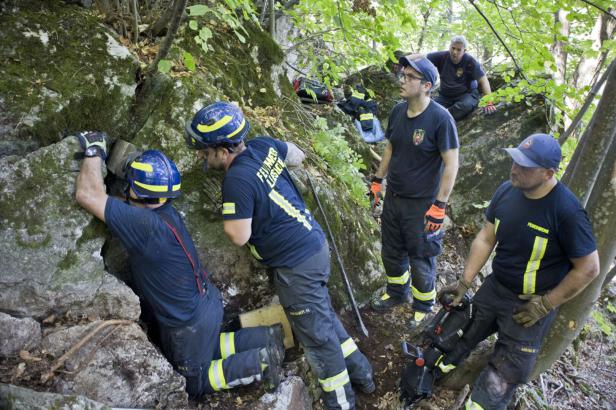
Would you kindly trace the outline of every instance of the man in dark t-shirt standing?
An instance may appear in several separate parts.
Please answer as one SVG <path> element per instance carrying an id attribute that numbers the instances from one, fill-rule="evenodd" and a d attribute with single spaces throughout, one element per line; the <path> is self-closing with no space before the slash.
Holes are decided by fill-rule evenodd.
<path id="1" fill-rule="evenodd" d="M 473 242 L 462 276 L 457 282 L 439 292 L 439 298 L 445 294 L 453 295 L 453 305 L 457 305 L 472 285 L 473 280 L 495 249 L 492 271 L 478 290 L 473 300 L 475 315 L 472 323 L 454 350 L 436 362 L 441 372 L 446 373 L 455 368 L 479 342 L 497 331 L 498 337 L 491 359 L 475 383 L 466 408 L 477 409 L 505 409 L 518 385 L 527 381 L 533 368 L 543 340 L 556 316 L 556 308 L 577 295 L 596 277 L 599 271 L 599 258 L 591 226 L 586 213 L 573 193 L 554 176 L 561 159 L 561 151 L 557 141 L 548 134 L 533 134 L 525 139 L 518 147 L 505 149 L 513 159 L 510 179 L 497 189 L 486 211 L 486 223 Z"/>
<path id="2" fill-rule="evenodd" d="M 355 398 L 351 383 L 368 394 L 375 390 L 371 366 L 347 332 L 333 310 L 327 287 L 330 271 L 329 248 L 322 229 L 307 208 L 288 171 L 287 166 L 299 166 L 305 155 L 296 145 L 268 137 L 260 136 L 244 143 L 250 125 L 237 106 L 223 102 L 217 102 L 198 111 L 192 120 L 186 123 L 186 136 L 189 147 L 197 149 L 205 156 L 206 166 L 226 171 L 222 186 L 224 230 L 231 241 L 238 246 L 247 245 L 254 257 L 273 270 L 276 290 L 296 337 L 303 347 L 307 359 L 320 384 L 326 409 L 355 409 Z"/>
<path id="3" fill-rule="evenodd" d="M 490 84 L 480 64 L 476 59 L 466 52 L 467 42 L 463 36 L 455 36 L 451 39 L 449 50 L 429 53 L 426 57 L 437 67 L 440 75 L 440 82 L 439 95 L 433 99 L 449 110 L 455 120 L 460 120 L 472 112 L 477 106 L 481 97 L 480 92 L 484 96 L 491 94 Z M 490 114 L 495 112 L 496 108 L 491 101 L 483 109 L 483 113 Z"/>
<path id="4" fill-rule="evenodd" d="M 440 255 L 446 204 L 454 185 L 458 167 L 458 137 L 455 122 L 447 110 L 430 99 L 430 91 L 439 78 L 436 68 L 426 57 L 412 58 L 407 56 L 400 58 L 399 63 L 403 68 L 400 78 L 400 94 L 405 101 L 395 106 L 390 115 L 386 133 L 388 143 L 370 189 L 371 193 L 378 203 L 383 178 L 387 177 L 387 186 L 383 213 L 381 219 L 382 247 L 382 258 L 387 278 L 386 291 L 371 301 L 372 308 L 377 311 L 384 311 L 407 300 L 410 288 L 413 298 L 414 315 L 412 325 L 421 321 L 432 308 L 435 298 L 436 256 Z"/>
<path id="5" fill-rule="evenodd" d="M 77 135 L 85 151 L 85 157 L 76 184 L 76 198 L 79 204 L 90 213 L 107 224 L 113 234 L 119 238 L 128 251 L 132 275 L 133 288 L 142 301 L 142 305 L 153 315 L 160 331 L 160 342 L 163 353 L 177 371 L 186 378 L 186 389 L 191 398 L 265 379 L 271 389 L 278 384 L 284 352 L 281 327 L 257 327 L 221 333 L 223 310 L 221 295 L 202 267 L 195 247 L 182 219 L 170 201 L 180 195 L 181 178 L 176 165 L 160 151 L 148 150 L 126 164 L 126 177 L 128 184 L 124 201 L 107 196 L 101 173 L 101 167 L 107 155 L 107 135 L 100 132 L 84 132 Z"/>

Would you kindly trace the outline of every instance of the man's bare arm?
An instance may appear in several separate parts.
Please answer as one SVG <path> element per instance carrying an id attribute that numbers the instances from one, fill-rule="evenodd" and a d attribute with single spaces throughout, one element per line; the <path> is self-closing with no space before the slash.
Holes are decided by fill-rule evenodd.
<path id="1" fill-rule="evenodd" d="M 441 152 L 441 156 L 443 160 L 444 166 L 443 173 L 441 177 L 439 188 L 436 199 L 442 202 L 447 202 L 455 183 L 459 165 L 458 155 L 459 151 L 456 147 L 455 149 L 450 149 L 444 152 Z"/>
<path id="2" fill-rule="evenodd" d="M 489 222 L 486 222 L 481 230 L 473 241 L 471 247 L 469 255 L 465 263 L 463 278 L 468 284 L 471 284 L 476 276 L 488 260 L 496 244 L 495 225 Z"/>
<path id="3" fill-rule="evenodd" d="M 389 165 L 391 159 L 393 147 L 389 141 L 386 146 L 378 169 L 375 176 L 382 179 L 386 177 L 388 171 Z"/>
<path id="4" fill-rule="evenodd" d="M 76 181 L 76 200 L 85 210 L 104 222 L 104 215 L 105 207 L 108 196 L 106 193 L 101 171 L 102 159 L 99 157 L 90 157 L 83 160 L 80 171 Z"/>
<path id="5" fill-rule="evenodd" d="M 561 305 L 574 297 L 578 294 L 596 278 L 599 273 L 600 267 L 598 252 L 594 252 L 584 257 L 571 259 L 573 267 L 559 284 L 547 294 L 547 296 L 552 306 L 556 307 Z"/>
<path id="6" fill-rule="evenodd" d="M 295 167 L 300 166 L 304 159 L 305 159 L 305 155 L 303 151 L 292 142 L 286 142 L 287 148 L 287 152 L 285 160 L 285 164 L 289 167 Z"/>

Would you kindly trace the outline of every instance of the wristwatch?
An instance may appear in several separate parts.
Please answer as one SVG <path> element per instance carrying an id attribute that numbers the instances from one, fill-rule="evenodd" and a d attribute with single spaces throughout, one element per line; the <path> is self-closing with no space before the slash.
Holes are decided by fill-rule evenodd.
<path id="1" fill-rule="evenodd" d="M 95 157 L 97 156 L 102 158 L 102 156 L 99 147 L 95 146 L 91 146 L 87 148 L 86 148 L 84 152 L 84 156 L 87 157 Z"/>

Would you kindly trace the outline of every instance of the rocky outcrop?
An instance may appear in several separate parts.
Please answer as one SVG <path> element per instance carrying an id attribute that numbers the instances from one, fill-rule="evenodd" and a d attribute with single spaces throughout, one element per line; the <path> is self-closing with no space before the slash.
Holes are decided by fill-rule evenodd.
<path id="1" fill-rule="evenodd" d="M 9 410 L 36 409 L 46 409 L 69 410 L 79 409 L 90 410 L 110 410 L 110 407 L 102 403 L 91 400 L 84 396 L 72 395 L 65 395 L 53 393 L 38 392 L 25 388 L 13 385 L 0 383 L 0 408 Z"/>
<path id="2" fill-rule="evenodd" d="M 41 340 L 41 328 L 38 322 L 30 318 L 22 318 L 24 319 L 15 318 L 7 314 L 0 312 L 0 334 L 5 335 L 10 335 L 10 337 L 3 337 L 0 341 L 0 356 L 8 357 L 16 355 L 23 350 L 27 351 L 37 347 Z"/>

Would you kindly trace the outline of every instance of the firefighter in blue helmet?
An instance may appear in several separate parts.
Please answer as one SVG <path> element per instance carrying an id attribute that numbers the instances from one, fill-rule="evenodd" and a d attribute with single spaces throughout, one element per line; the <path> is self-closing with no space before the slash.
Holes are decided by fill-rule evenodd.
<path id="1" fill-rule="evenodd" d="M 364 392 L 372 392 L 375 388 L 370 364 L 341 324 L 332 307 L 327 287 L 330 272 L 329 249 L 322 230 L 307 208 L 288 171 L 287 165 L 300 165 L 305 155 L 293 144 L 262 136 L 244 142 L 250 125 L 238 107 L 228 103 L 217 102 L 198 111 L 192 120 L 186 122 L 186 139 L 189 146 L 199 150 L 211 168 L 225 170 L 225 175 L 222 187 L 224 230 L 232 242 L 238 246 L 247 245 L 255 258 L 273 269 L 276 290 L 296 336 L 303 346 L 308 361 L 319 381 L 327 409 L 352 409 L 356 404 L 351 382 Z"/>
<path id="2" fill-rule="evenodd" d="M 182 219 L 170 201 L 180 195 L 181 177 L 176 165 L 160 151 L 148 150 L 126 163 L 125 168 L 128 184 L 124 201 L 106 195 L 100 168 L 107 155 L 108 138 L 104 132 L 84 132 L 78 134 L 85 156 L 76 184 L 76 198 L 79 204 L 94 216 L 105 222 L 110 229 L 121 241 L 128 251 L 134 289 L 142 301 L 142 305 L 155 319 L 160 331 L 161 350 L 177 371 L 185 377 L 187 393 L 193 397 L 262 380 L 271 388 L 279 383 L 284 350 L 281 327 L 256 327 L 228 333 L 221 333 L 223 307 L 219 291 L 209 279 L 199 260 L 196 249 Z"/>
<path id="3" fill-rule="evenodd" d="M 469 328 L 454 349 L 438 363 L 439 370 L 446 374 L 457 366 L 481 340 L 496 332 L 498 337 L 493 354 L 475 382 L 466 409 L 505 410 L 518 384 L 527 382 L 535 363 L 542 343 L 556 316 L 556 308 L 571 299 L 585 288 L 599 273 L 599 259 L 591 224 L 583 208 L 573 193 L 554 177 L 561 159 L 561 147 L 552 136 L 545 134 L 532 134 L 516 148 L 505 148 L 513 160 L 509 181 L 504 182 L 496 191 L 485 213 L 486 222 L 472 244 L 463 274 L 457 282 L 441 290 L 440 295 L 448 294 L 452 296 L 454 305 L 459 303 L 472 285 L 474 278 L 493 252 L 492 271 L 478 290 L 473 300 L 474 318 Z"/>

